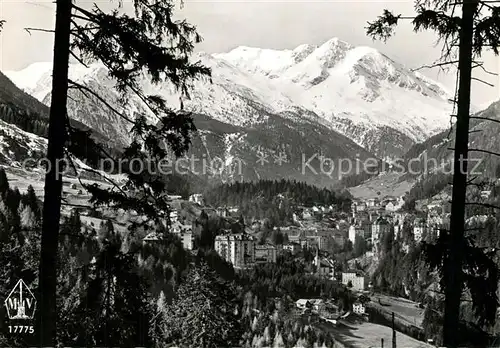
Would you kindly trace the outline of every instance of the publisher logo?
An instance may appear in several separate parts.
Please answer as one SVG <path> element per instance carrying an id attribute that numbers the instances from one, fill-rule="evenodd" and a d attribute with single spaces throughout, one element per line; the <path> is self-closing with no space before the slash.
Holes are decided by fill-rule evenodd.
<path id="1" fill-rule="evenodd" d="M 35 313 L 36 305 L 36 299 L 32 292 L 22 279 L 20 279 L 12 290 L 7 298 L 4 303 L 7 310 L 8 315 L 9 319 L 14 320 L 24 320 L 33 319 Z"/>

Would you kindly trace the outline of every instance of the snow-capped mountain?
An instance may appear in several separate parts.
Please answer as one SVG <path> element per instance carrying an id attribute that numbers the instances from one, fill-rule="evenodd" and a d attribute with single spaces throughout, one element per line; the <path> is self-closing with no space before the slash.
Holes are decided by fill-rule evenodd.
<path id="1" fill-rule="evenodd" d="M 172 190 L 180 190 L 188 184 L 195 192 L 222 181 L 288 178 L 328 187 L 337 182 L 339 175 L 345 175 L 347 167 L 340 172 L 340 166 L 331 167 L 330 162 L 348 159 L 352 161 L 365 160 L 374 156 L 344 136 L 315 122 L 302 118 L 294 120 L 287 115 L 267 113 L 261 110 L 265 122 L 246 126 L 236 126 L 218 121 L 206 115 L 193 114 L 198 131 L 193 135 L 187 162 L 193 164 L 186 167 L 186 158 L 173 162 L 169 168 L 163 168 L 165 174 L 172 173 L 180 174 L 169 180 Z M 37 159 L 43 157 L 46 151 L 49 108 L 36 99 L 20 90 L 4 75 L 0 72 L 0 163 L 19 167 L 21 162 L 28 159 L 26 165 L 34 166 Z M 114 124 L 123 125 L 118 118 L 114 119 L 105 105 L 99 104 L 97 100 L 90 100 L 71 89 L 70 107 L 72 114 L 84 120 L 93 127 L 93 135 L 96 140 L 114 150 L 112 144 L 121 142 L 116 139 L 111 139 L 96 131 L 101 128 L 109 135 L 122 135 L 124 143 L 128 134 Z M 86 83 L 111 103 L 113 94 L 106 94 L 102 84 L 86 78 Z M 89 127 L 71 119 L 72 126 L 85 130 Z M 76 168 L 85 168 L 85 164 L 75 159 Z M 73 70 L 72 79 L 78 79 L 78 70 Z M 323 155 L 329 159 L 326 165 L 320 162 Z M 98 74 L 104 72 L 97 67 L 96 75 L 104 78 Z"/>
<path id="2" fill-rule="evenodd" d="M 279 115 L 297 122 L 304 121 L 317 123 L 328 129 L 339 132 L 367 150 L 381 157 L 395 157 L 401 155 L 416 142 L 422 141 L 448 127 L 451 105 L 448 101 L 449 93 L 438 84 L 420 74 L 413 72 L 374 49 L 367 47 L 355 47 L 334 37 L 320 46 L 302 45 L 292 50 L 275 50 L 245 47 L 239 47 L 227 53 L 214 54 L 198 53 L 193 58 L 212 68 L 212 83 L 196 80 L 190 101 L 184 101 L 185 107 L 196 113 L 207 115 L 219 121 L 236 126 L 250 126 L 266 123 L 270 115 Z M 115 115 L 95 98 L 73 90 L 69 104 L 70 116 L 95 129 L 122 144 L 129 141 L 128 126 L 124 120 Z M 21 71 L 6 73 L 16 85 L 46 104 L 50 101 L 51 63 L 37 63 Z M 117 96 L 103 66 L 97 64 L 86 68 L 74 65 L 70 69 L 70 78 L 86 84 L 112 105 L 117 105 Z M 179 106 L 179 96 L 170 85 L 152 86 L 145 78 L 143 87 L 151 93 L 160 94 L 169 101 L 174 108 Z M 131 113 L 138 110 L 147 111 L 139 100 L 134 100 L 125 111 Z"/>

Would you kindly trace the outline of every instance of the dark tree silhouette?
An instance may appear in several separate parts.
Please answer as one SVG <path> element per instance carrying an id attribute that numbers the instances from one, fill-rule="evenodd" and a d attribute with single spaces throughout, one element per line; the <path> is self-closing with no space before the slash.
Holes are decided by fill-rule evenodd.
<path id="1" fill-rule="evenodd" d="M 448 347 L 456 347 L 460 344 L 456 332 L 459 325 L 461 296 L 465 284 L 471 293 L 476 312 L 483 321 L 490 322 L 494 321 L 495 315 L 490 308 L 496 308 L 498 303 L 496 294 L 497 280 L 497 271 L 487 256 L 475 247 L 474 243 L 466 237 L 464 227 L 466 211 L 467 165 L 469 152 L 482 150 L 469 148 L 469 120 L 474 117 L 470 117 L 470 95 L 473 67 L 484 68 L 481 62 L 476 62 L 475 57 L 479 57 L 484 49 L 489 48 L 497 55 L 500 42 L 499 8 L 493 5 L 491 1 L 466 0 L 459 2 L 444 0 L 417 0 L 415 4 L 417 15 L 413 17 L 402 17 L 387 10 L 375 21 L 369 24 L 367 28 L 368 35 L 386 40 L 393 34 L 395 27 L 401 19 L 412 19 L 415 31 L 432 30 L 437 33 L 443 45 L 441 61 L 432 65 L 441 67 L 458 64 L 458 78 L 456 95 L 453 101 L 457 104 L 455 131 L 454 166 L 450 231 L 441 234 L 437 247 L 431 246 L 428 252 L 432 266 L 439 268 L 445 295 L 443 335 L 443 344 Z M 473 265 L 481 267 L 480 276 L 475 276 L 469 271 Z M 456 7 L 461 7 L 461 15 L 456 15 Z M 458 46 L 458 59 L 454 58 Z M 482 287 L 483 291 L 476 292 Z M 486 295 L 484 289 L 488 291 Z"/>
<path id="2" fill-rule="evenodd" d="M 96 3 L 90 11 L 69 0 L 57 0 L 52 91 L 49 125 L 47 155 L 51 170 L 46 172 L 40 268 L 40 305 L 37 322 L 41 345 L 55 346 L 56 318 L 56 267 L 61 200 L 62 176 L 55 170 L 65 154 L 70 159 L 74 156 L 84 159 L 90 164 L 97 164 L 100 158 L 116 159 L 86 131 L 73 128 L 67 116 L 66 107 L 68 88 L 74 88 L 89 96 L 102 101 L 101 97 L 90 87 L 68 79 L 68 63 L 70 54 L 83 64 L 99 60 L 108 70 L 108 75 L 114 80 L 124 106 L 131 96 L 140 99 L 159 122 L 154 125 L 148 123 L 144 114 L 139 113 L 135 119 L 131 119 L 119 110 L 105 103 L 111 111 L 131 124 L 133 142 L 120 153 L 123 160 L 139 159 L 156 163 L 166 157 L 171 150 L 176 157 L 182 155 L 189 148 L 191 135 L 195 129 L 190 113 L 172 110 L 161 97 L 144 93 L 140 84 L 143 72 L 153 84 L 170 82 L 179 90 L 183 97 L 189 97 L 190 80 L 209 75 L 210 70 L 197 63 L 191 63 L 188 58 L 193 49 L 193 42 L 200 42 L 201 38 L 194 27 L 185 21 L 174 21 L 172 17 L 174 4 L 168 1 L 150 0 L 137 0 L 133 2 L 135 13 L 131 16 L 114 11 L 108 14 L 101 11 Z M 165 182 L 157 176 L 131 173 L 128 169 L 128 187 L 136 188 L 137 194 L 133 196 L 129 195 L 113 183 L 113 189 L 104 189 L 97 185 L 83 185 L 92 195 L 92 202 L 96 205 L 104 205 L 114 208 L 132 209 L 159 223 L 169 223 L 169 199 L 164 193 Z"/>
<path id="3" fill-rule="evenodd" d="M 190 271 L 185 281 L 181 284 L 171 305 L 166 306 L 160 316 L 162 337 L 159 346 L 166 346 L 170 345 L 192 347 L 207 347 L 238 346 L 244 331 L 238 317 L 239 303 L 236 299 L 236 292 L 233 286 L 221 279 L 206 263 L 203 262 Z"/>

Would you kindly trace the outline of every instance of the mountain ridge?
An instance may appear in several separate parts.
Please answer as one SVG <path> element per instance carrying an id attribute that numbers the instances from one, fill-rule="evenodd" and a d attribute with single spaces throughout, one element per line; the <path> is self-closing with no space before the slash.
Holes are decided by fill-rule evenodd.
<path id="1" fill-rule="evenodd" d="M 225 53 L 208 54 L 201 52 L 192 57 L 213 69 L 212 84 L 202 81 L 195 82 L 190 100 L 184 100 L 184 106 L 191 111 L 205 114 L 217 120 L 234 125 L 250 125 L 265 122 L 265 114 L 277 114 L 294 119 L 306 118 L 344 135 L 381 158 L 391 158 L 401 156 L 415 143 L 420 142 L 448 127 L 451 107 L 448 101 L 449 93 L 437 83 L 422 75 L 411 71 L 373 48 L 363 46 L 355 47 L 334 37 L 321 45 L 303 44 L 292 50 L 274 50 L 253 48 L 242 46 Z M 37 63 L 39 65 L 17 72 L 6 72 L 18 86 L 47 104 L 50 93 L 50 64 Z M 102 66 L 92 65 L 89 69 L 74 66 L 70 69 L 73 79 L 91 84 L 108 95 L 111 100 L 116 98 L 110 90 L 111 85 Z M 144 79 L 144 87 L 147 91 L 162 95 L 175 109 L 179 104 L 179 96 L 169 85 L 153 86 Z M 76 105 L 71 109 L 76 109 L 72 117 L 91 126 L 97 126 L 93 120 L 86 122 L 83 115 L 96 107 Z M 126 128 L 116 120 L 112 120 L 118 131 L 108 134 L 109 138 L 126 142 Z M 133 108 L 142 108 L 141 104 L 135 100 Z M 47 70 L 35 74 L 29 72 L 37 69 Z M 88 109 L 82 112 L 78 115 L 78 108 Z M 77 100 L 81 105 L 81 95 Z M 387 149 L 387 143 L 393 144 Z"/>

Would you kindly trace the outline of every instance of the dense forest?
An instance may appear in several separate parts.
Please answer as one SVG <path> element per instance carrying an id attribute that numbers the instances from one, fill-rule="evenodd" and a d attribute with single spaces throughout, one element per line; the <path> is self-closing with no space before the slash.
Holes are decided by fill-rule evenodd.
<path id="1" fill-rule="evenodd" d="M 401 297 L 409 298 L 414 301 L 422 303 L 425 307 L 423 325 L 423 329 L 426 337 L 435 339 L 437 345 L 441 344 L 443 311 L 444 311 L 444 298 L 439 289 L 438 271 L 429 265 L 429 257 L 426 253 L 426 246 L 435 245 L 438 239 L 436 232 L 425 232 L 423 236 L 423 243 L 414 243 L 412 215 L 408 215 L 404 222 L 402 231 L 397 237 L 392 233 L 387 233 L 381 238 L 380 261 L 377 268 L 372 277 L 373 284 L 377 291 Z M 500 215 L 498 211 L 492 215 L 491 208 L 474 206 L 474 211 L 468 211 L 467 237 L 473 239 L 479 248 L 491 249 L 500 247 L 500 236 L 497 232 L 499 227 Z M 484 346 L 491 342 L 491 336 L 496 336 L 500 331 L 500 322 L 498 318 L 494 324 L 485 324 L 479 320 L 473 306 L 470 293 L 465 292 L 461 310 L 462 314 L 460 334 L 460 340 L 467 346 Z M 492 197 L 486 202 L 491 205 L 500 203 L 500 197 L 494 189 Z M 500 258 L 497 254 L 493 259 L 497 266 L 500 267 Z M 468 197 L 472 200 L 473 196 L 469 193 Z"/>
<path id="2" fill-rule="evenodd" d="M 373 177 L 375 177 L 379 175 L 381 168 L 382 170 L 382 165 L 378 166 L 380 167 L 375 167 L 367 168 L 359 173 L 342 177 L 339 186 L 345 188 L 354 187 L 359 185 Z"/>
<path id="3" fill-rule="evenodd" d="M 336 298 L 344 309 L 352 303 L 352 299 L 345 287 L 334 282 L 308 276 L 303 269 L 304 265 L 288 257 L 280 257 L 276 264 L 259 265 L 254 269 L 238 273 L 211 248 L 210 243 L 195 253 L 184 250 L 181 241 L 157 225 L 156 230 L 165 237 L 161 242 L 144 244 L 141 239 L 151 230 L 146 226 L 131 224 L 126 231 L 120 231 L 111 220 L 105 220 L 98 226 L 87 225 L 78 210 L 72 210 L 71 214 L 65 217 L 60 232 L 61 251 L 58 256 L 58 306 L 60 314 L 58 329 L 58 341 L 67 346 L 97 346 L 101 345 L 162 347 L 167 345 L 212 347 L 229 345 L 249 347 L 284 346 L 332 346 L 334 337 L 317 329 L 310 320 L 293 313 L 293 301 L 301 297 L 318 298 Z M 25 195 L 10 187 L 4 171 L 0 170 L 0 289 L 4 299 L 21 277 L 31 289 L 36 289 L 40 240 L 41 203 L 30 186 Z M 28 337 L 6 334 L 0 337 L 0 345 L 21 347 L 31 345 Z M 0 325 L 4 328 L 10 323 L 2 306 Z M 193 328 L 210 327 L 204 335 L 191 335 Z"/>
<path id="4" fill-rule="evenodd" d="M 352 196 L 346 191 L 338 192 L 324 188 L 320 188 L 301 182 L 286 180 L 261 180 L 257 182 L 249 182 L 225 184 L 207 190 L 204 194 L 206 203 L 215 207 L 224 206 L 236 206 L 240 208 L 240 212 L 243 216 L 258 219 L 269 218 L 274 225 L 292 222 L 292 214 L 296 211 L 299 206 L 311 207 L 315 205 L 320 206 L 327 206 L 334 205 L 340 210 L 345 211 L 349 211 Z"/>
<path id="5" fill-rule="evenodd" d="M 15 105 L 11 104 L 0 104 L 0 119 L 8 123 L 13 124 L 25 131 L 46 138 L 48 133 L 48 118 L 40 116 L 40 114 L 27 111 Z"/>
<path id="6" fill-rule="evenodd" d="M 448 187 L 449 188 L 452 181 L 452 175 L 440 172 L 437 172 L 421 177 L 415 184 L 411 189 L 405 198 L 406 201 L 413 201 L 430 198 L 444 190 Z"/>

